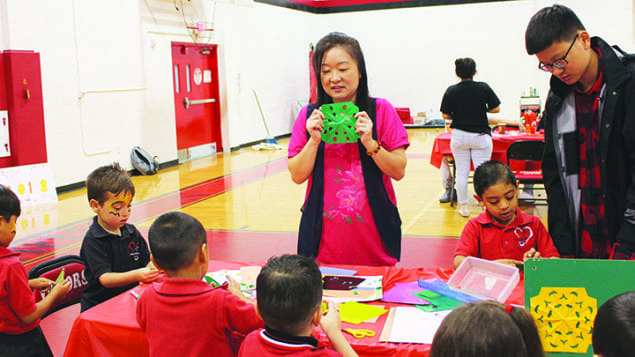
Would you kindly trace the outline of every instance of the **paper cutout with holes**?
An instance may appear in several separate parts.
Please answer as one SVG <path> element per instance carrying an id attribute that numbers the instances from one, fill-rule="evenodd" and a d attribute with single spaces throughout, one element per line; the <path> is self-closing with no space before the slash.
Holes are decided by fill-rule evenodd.
<path id="1" fill-rule="evenodd" d="M 351 102 L 347 102 L 345 103 L 340 103 L 326 104 L 321 107 L 321 110 L 325 117 L 324 122 L 324 126 L 322 134 L 322 141 L 328 144 L 353 143 L 357 141 L 362 135 L 355 133 L 355 127 L 357 119 L 354 116 L 360 109 Z"/>
<path id="2" fill-rule="evenodd" d="M 591 342 L 593 324 L 597 310 L 597 299 L 588 296 L 585 288 L 566 288 L 542 287 L 539 295 L 530 298 L 530 309 L 538 327 L 545 351 L 552 352 L 586 353 Z"/>

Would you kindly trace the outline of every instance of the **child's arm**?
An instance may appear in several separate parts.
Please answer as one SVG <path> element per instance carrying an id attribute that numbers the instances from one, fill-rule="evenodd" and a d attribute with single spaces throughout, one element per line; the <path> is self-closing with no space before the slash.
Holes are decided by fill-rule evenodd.
<path id="1" fill-rule="evenodd" d="M 456 270 L 460 265 L 467 257 L 463 255 L 456 255 L 454 258 L 454 269 Z"/>
<path id="2" fill-rule="evenodd" d="M 358 355 L 353 349 L 344 336 L 342 332 L 340 315 L 335 303 L 329 300 L 328 302 L 328 310 L 325 316 L 321 317 L 320 325 L 322 329 L 326 334 L 332 344 L 335 351 L 341 353 L 345 357 L 357 357 Z"/>
<path id="3" fill-rule="evenodd" d="M 541 258 L 542 256 L 539 251 L 538 252 L 535 248 L 531 248 L 530 250 L 524 253 L 523 257 L 523 261 L 527 261 L 528 259 L 535 258 Z M 549 257 L 549 258 L 558 259 L 560 258 L 557 256 Z"/>
<path id="4" fill-rule="evenodd" d="M 30 314 L 20 318 L 26 324 L 30 324 L 41 318 L 45 313 L 49 311 L 55 301 L 59 299 L 64 297 L 70 291 L 71 287 L 71 282 L 65 279 L 63 282 L 54 285 L 50 293 L 47 295 L 40 301 L 36 305 L 36 310 Z"/>
<path id="5" fill-rule="evenodd" d="M 256 303 L 252 300 L 246 297 L 240 288 L 240 284 L 234 279 L 229 275 L 226 275 L 227 280 L 228 278 L 229 284 L 227 290 L 236 296 L 241 300 L 247 303 L 251 304 L 255 304 Z"/>
<path id="6" fill-rule="evenodd" d="M 140 282 L 151 282 L 157 279 L 157 278 L 161 271 L 145 267 L 125 272 L 111 272 L 102 274 L 99 278 L 100 283 L 107 288 L 111 288 L 123 286 L 133 283 Z"/>

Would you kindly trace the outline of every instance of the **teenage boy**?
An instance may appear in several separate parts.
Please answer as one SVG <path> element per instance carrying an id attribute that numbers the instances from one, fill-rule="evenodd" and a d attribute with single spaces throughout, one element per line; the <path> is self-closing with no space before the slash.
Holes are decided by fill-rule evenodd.
<path id="1" fill-rule="evenodd" d="M 551 73 L 550 89 L 542 121 L 545 125 L 545 150 L 542 165 L 543 175 L 548 198 L 548 225 L 551 236 L 562 257 L 628 259 L 635 259 L 635 79 L 635 60 L 615 46 L 611 47 L 599 37 L 591 37 L 574 12 L 561 4 L 540 9 L 531 19 L 525 33 L 526 49 L 529 55 L 536 55 L 541 70 Z"/>
<path id="2" fill-rule="evenodd" d="M 265 328 L 249 334 L 241 346 L 239 356 L 249 357 L 256 356 L 262 357 L 285 356 L 312 356 L 316 357 L 337 356 L 353 357 L 357 355 L 343 335 L 339 313 L 335 304 L 329 300 L 326 316 L 322 310 L 322 278 L 319 268 L 313 259 L 297 255 L 283 255 L 279 257 L 271 258 L 261 271 L 257 279 L 257 311 L 265 322 Z M 318 343 L 317 339 L 311 336 L 314 330 L 319 324 L 333 346 L 334 351 Z"/>
<path id="3" fill-rule="evenodd" d="M 134 225 L 127 223 L 130 216 L 132 202 L 135 192 L 135 187 L 128 174 L 117 162 L 96 169 L 88 177 L 86 182 L 89 205 L 96 215 L 84 238 L 80 251 L 80 256 L 85 262 L 85 276 L 88 284 L 83 291 L 81 302 L 81 312 L 136 286 L 140 282 L 152 282 L 159 276 L 159 270 L 149 268 L 150 258 L 150 253 L 146 242 Z"/>
<path id="4" fill-rule="evenodd" d="M 228 287 L 212 287 L 202 280 L 208 270 L 209 262 L 209 253 L 205 229 L 199 221 L 193 217 L 181 212 L 172 212 L 161 215 L 153 222 L 148 233 L 153 263 L 167 273 L 167 278 L 161 283 L 152 284 L 144 292 L 138 302 L 137 309 L 137 320 L 146 333 L 150 348 L 150 356 L 204 356 L 233 357 L 238 348 L 232 345 L 232 337 L 237 333 L 243 336 L 263 326 L 263 322 L 255 312 L 253 301 L 246 298 L 240 290 L 239 284 L 231 279 Z"/>

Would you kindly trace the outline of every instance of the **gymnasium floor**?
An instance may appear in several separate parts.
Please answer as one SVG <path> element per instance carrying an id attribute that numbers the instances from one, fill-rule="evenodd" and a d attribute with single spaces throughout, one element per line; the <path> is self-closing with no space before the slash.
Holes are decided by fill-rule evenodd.
<path id="1" fill-rule="evenodd" d="M 211 259 L 263 262 L 271 256 L 286 253 L 295 253 L 301 206 L 307 184 L 297 185 L 292 182 L 287 169 L 286 150 L 258 151 L 247 148 L 231 153 L 223 153 L 195 160 L 164 170 L 153 176 L 133 176 L 136 192 L 130 221 L 146 236 L 148 228 L 156 217 L 165 212 L 179 210 L 197 217 L 207 230 Z M 429 164 L 434 137 L 444 129 L 408 129 L 411 145 L 407 152 L 408 162 L 406 176 L 403 180 L 394 183 L 402 221 L 403 241 L 401 262 L 396 266 L 405 268 L 424 267 L 436 267 L 451 268 L 454 246 L 467 219 L 458 215 L 456 208 L 438 201 L 443 191 L 438 169 Z M 21 259 L 28 270 L 36 264 L 61 255 L 78 254 L 83 236 L 93 216 L 87 202 L 85 189 L 59 195 L 59 202 L 25 209 L 18 221 L 18 233 L 10 248 L 21 253 Z M 79 312 L 79 306 L 75 305 L 46 317 L 42 322 L 42 327 L 56 356 L 61 356 L 73 322 Z M 525 212 L 536 215 L 546 222 L 547 206 L 522 206 Z M 480 207 L 472 200 L 470 204 L 471 218 L 481 212 Z M 288 139 L 278 142 L 285 147 Z"/>

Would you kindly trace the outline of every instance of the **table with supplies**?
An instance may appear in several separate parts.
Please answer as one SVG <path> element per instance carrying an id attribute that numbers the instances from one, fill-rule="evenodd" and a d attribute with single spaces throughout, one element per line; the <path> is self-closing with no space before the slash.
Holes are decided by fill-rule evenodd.
<path id="1" fill-rule="evenodd" d="M 64 355 L 65 357 L 82 356 L 148 356 L 148 344 L 145 334 L 136 322 L 136 307 L 137 299 L 133 294 L 142 294 L 149 284 L 142 284 L 132 290 L 115 297 L 82 313 L 76 320 L 71 331 Z M 392 312 L 382 314 L 374 319 L 356 324 L 346 322 L 342 323 L 345 337 L 360 356 L 429 356 L 430 343 L 405 343 L 385 342 L 385 323 L 391 320 Z M 384 295 L 398 284 L 417 284 L 417 281 L 438 279 L 442 283 L 448 281 L 454 270 L 435 268 L 408 269 L 393 267 L 344 266 L 320 267 L 324 277 L 328 274 L 322 268 L 340 270 L 344 269 L 353 272 L 352 276 L 376 277 L 381 279 L 381 285 Z M 210 261 L 209 272 L 215 272 L 264 265 L 259 263 L 219 261 Z M 509 297 L 507 303 L 522 305 L 524 300 L 524 280 L 522 278 Z M 388 309 L 415 305 L 408 305 L 376 300 L 363 303 L 366 307 Z M 313 333 L 322 343 L 329 344 L 328 339 L 319 326 Z M 329 290 L 325 290 L 325 299 L 332 299 L 341 302 L 347 299 L 339 298 Z M 340 314 L 343 315 L 343 303 L 340 307 Z"/>
<path id="2" fill-rule="evenodd" d="M 521 132 L 514 130 L 507 130 L 506 134 L 501 134 L 495 131 L 492 134 L 492 140 L 493 146 L 491 159 L 505 163 L 507 163 L 507 149 L 511 143 L 521 140 L 539 140 L 544 141 L 544 134 L 539 132 L 532 134 Z M 442 133 L 435 137 L 431 154 L 430 163 L 435 167 L 440 168 L 444 156 L 452 157 L 452 153 L 450 145 L 451 139 L 451 133 Z"/>

